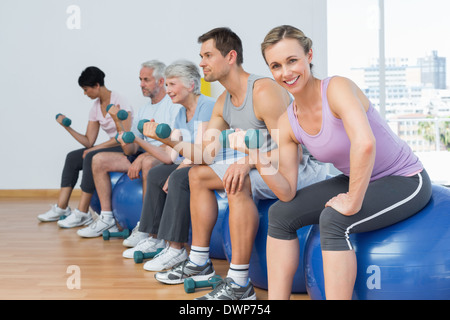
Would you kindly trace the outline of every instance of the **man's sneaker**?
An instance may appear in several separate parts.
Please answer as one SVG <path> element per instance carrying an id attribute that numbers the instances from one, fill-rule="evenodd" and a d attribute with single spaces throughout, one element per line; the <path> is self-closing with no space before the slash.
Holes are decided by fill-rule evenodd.
<path id="1" fill-rule="evenodd" d="M 164 240 L 156 239 L 152 237 L 146 237 L 148 238 L 142 240 L 133 248 L 128 249 L 123 252 L 123 257 L 126 258 L 133 259 L 134 257 L 134 252 L 139 251 L 143 253 L 155 253 L 155 255 L 159 252 L 166 247 L 165 242 Z"/>
<path id="2" fill-rule="evenodd" d="M 219 283 L 213 291 L 203 296 L 194 300 L 256 300 L 256 295 L 252 284 L 250 279 L 245 287 L 239 285 L 234 282 L 232 278 L 227 277 Z"/>
<path id="3" fill-rule="evenodd" d="M 111 232 L 118 232 L 119 230 L 116 225 L 114 218 L 106 218 L 101 215 L 100 215 L 98 219 L 95 220 L 95 221 L 85 228 L 77 230 L 77 234 L 82 237 L 89 238 L 98 237 L 102 235 L 104 230 L 108 230 Z"/>
<path id="4" fill-rule="evenodd" d="M 169 246 L 168 246 L 152 259 L 153 260 L 147 261 L 144 265 L 144 269 L 148 271 L 160 271 L 172 268 L 172 267 L 188 258 L 187 252 L 185 248 L 182 248 L 181 252 L 176 252 Z"/>
<path id="5" fill-rule="evenodd" d="M 64 219 L 57 222 L 58 226 L 62 228 L 71 228 L 86 225 L 88 225 L 93 222 L 93 219 L 90 213 L 86 213 L 82 212 L 77 209 L 75 209 L 68 217 Z"/>
<path id="6" fill-rule="evenodd" d="M 67 209 L 62 209 L 57 206 L 57 204 L 53 204 L 55 205 L 52 205 L 50 210 L 44 213 L 37 216 L 38 220 L 42 221 L 43 222 L 49 222 L 58 221 L 63 216 L 68 216 L 72 213 L 70 207 L 65 208 Z"/>
<path id="7" fill-rule="evenodd" d="M 138 222 L 136 226 L 132 231 L 131 235 L 123 241 L 123 245 L 126 247 L 134 248 L 140 241 L 148 238 L 149 236 L 149 234 L 144 232 L 140 232 L 139 229 L 139 223 L 141 222 Z"/>
<path id="8" fill-rule="evenodd" d="M 168 284 L 179 284 L 183 283 L 186 278 L 191 278 L 196 281 L 208 280 L 215 275 L 215 271 L 211 262 L 209 259 L 204 265 L 200 266 L 196 265 L 188 259 L 186 259 L 173 267 L 172 269 L 164 272 L 159 272 L 155 274 L 155 279 L 163 283 Z"/>

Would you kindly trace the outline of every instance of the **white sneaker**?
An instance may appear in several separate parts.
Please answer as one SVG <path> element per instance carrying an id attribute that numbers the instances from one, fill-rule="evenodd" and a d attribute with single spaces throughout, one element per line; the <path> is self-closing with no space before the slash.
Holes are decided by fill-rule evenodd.
<path id="1" fill-rule="evenodd" d="M 144 269 L 148 271 L 160 271 L 172 268 L 177 264 L 187 259 L 188 257 L 187 251 L 183 248 L 180 253 L 176 252 L 170 247 L 168 247 L 162 251 L 151 260 L 144 264 Z"/>
<path id="2" fill-rule="evenodd" d="M 50 210 L 44 213 L 37 216 L 38 219 L 43 222 L 49 222 L 58 221 L 63 216 L 68 216 L 72 213 L 70 207 L 65 208 L 67 209 L 62 209 L 57 206 L 57 204 L 53 204 L 55 205 L 52 205 Z"/>
<path id="3" fill-rule="evenodd" d="M 77 230 L 77 234 L 82 237 L 89 238 L 98 237 L 102 235 L 104 230 L 108 230 L 111 232 L 118 232 L 119 230 L 117 226 L 114 218 L 106 218 L 101 215 L 99 215 L 101 216 L 97 219 L 95 221 L 85 228 Z"/>
<path id="4" fill-rule="evenodd" d="M 133 259 L 134 257 L 134 252 L 139 251 L 143 253 L 155 253 L 155 256 L 159 248 L 159 252 L 160 251 L 166 247 L 165 242 L 164 240 L 156 239 L 152 237 L 148 237 L 144 239 L 139 242 L 134 248 L 128 249 L 123 252 L 123 257 L 126 258 Z"/>
<path id="5" fill-rule="evenodd" d="M 62 228 L 71 228 L 86 225 L 88 225 L 93 222 L 93 220 L 92 216 L 89 212 L 87 213 L 82 212 L 77 209 L 75 209 L 70 216 L 65 219 L 57 221 L 58 226 Z"/>
<path id="6" fill-rule="evenodd" d="M 149 234 L 144 232 L 141 232 L 137 229 L 139 229 L 139 223 L 141 222 L 138 222 L 136 226 L 132 231 L 131 235 L 123 241 L 123 245 L 126 247 L 130 247 L 131 248 L 135 247 L 140 241 L 148 238 L 149 236 Z"/>

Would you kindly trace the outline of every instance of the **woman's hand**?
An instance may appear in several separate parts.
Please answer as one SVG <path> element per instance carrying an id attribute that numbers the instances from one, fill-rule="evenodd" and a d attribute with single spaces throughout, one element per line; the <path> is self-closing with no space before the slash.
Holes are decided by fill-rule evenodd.
<path id="1" fill-rule="evenodd" d="M 109 108 L 108 112 L 113 119 L 115 120 L 119 119 L 117 117 L 117 115 L 120 110 L 120 105 L 114 105 L 114 104 Z"/>
<path id="2" fill-rule="evenodd" d="M 357 205 L 350 195 L 347 193 L 341 193 L 329 200 L 325 205 L 325 207 L 331 207 L 343 215 L 348 216 L 354 215 L 355 214 L 360 211 L 361 207 L 361 205 Z"/>

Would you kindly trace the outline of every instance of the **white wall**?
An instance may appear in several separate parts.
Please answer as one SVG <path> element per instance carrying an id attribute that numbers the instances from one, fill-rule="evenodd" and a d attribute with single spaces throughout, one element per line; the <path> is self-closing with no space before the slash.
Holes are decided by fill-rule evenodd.
<path id="1" fill-rule="evenodd" d="M 60 112 L 72 119 L 72 127 L 84 133 L 87 123 L 87 115 L 93 102 L 84 96 L 76 80 L 86 66 L 99 66 L 106 74 L 106 87 L 119 92 L 128 97 L 136 110 L 145 102 L 139 87 L 138 76 L 141 62 L 152 59 L 158 59 L 168 64 L 181 57 L 199 63 L 199 51 L 198 36 L 215 27 L 228 26 L 241 37 L 244 47 L 244 68 L 249 72 L 266 75 L 270 75 L 260 53 L 260 43 L 271 28 L 283 24 L 291 24 L 301 29 L 314 40 L 315 56 L 315 74 L 321 78 L 327 75 L 327 49 L 326 0 L 230 0 L 224 1 L 190 0 L 167 0 L 163 1 L 145 0 L 2 0 L 0 4 L 0 87 L 1 105 L 0 128 L 1 132 L 0 189 L 59 189 L 61 171 L 66 153 L 81 146 L 55 121 L 55 115 Z M 66 11 L 73 4 L 80 9 L 80 29 L 73 29 L 73 12 Z M 107 138 L 103 133 L 97 141 L 102 142 Z"/>

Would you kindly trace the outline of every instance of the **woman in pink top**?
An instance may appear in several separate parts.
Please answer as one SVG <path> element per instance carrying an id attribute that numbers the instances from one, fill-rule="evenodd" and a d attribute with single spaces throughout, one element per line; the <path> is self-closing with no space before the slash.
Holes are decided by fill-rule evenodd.
<path id="1" fill-rule="evenodd" d="M 86 225 L 92 222 L 92 218 L 89 212 L 89 207 L 92 196 L 95 190 L 91 166 L 92 158 L 96 153 L 105 151 L 122 152 L 122 148 L 114 138 L 118 130 L 122 130 L 120 123 L 116 116 L 117 112 L 111 114 L 107 113 L 106 108 L 109 104 L 120 105 L 120 108 L 126 110 L 129 114 L 128 118 L 121 123 L 126 131 L 130 130 L 132 119 L 132 109 L 120 95 L 107 89 L 104 84 L 104 80 L 105 74 L 98 67 L 88 67 L 81 74 L 78 80 L 79 85 L 90 99 L 95 100 L 89 114 L 89 119 L 86 131 L 84 134 L 78 132 L 70 126 L 63 126 L 64 115 L 60 115 L 56 120 L 67 132 L 81 144 L 84 148 L 72 151 L 67 156 L 62 174 L 61 187 L 57 204 L 53 205 L 51 209 L 45 213 L 38 215 L 38 219 L 45 222 L 54 221 L 58 221 L 58 225 L 63 228 L 70 228 L 78 226 Z M 80 201 L 76 210 L 71 211 L 68 205 L 72 191 L 77 182 L 79 173 L 82 169 L 83 173 L 80 187 L 82 191 Z M 101 128 L 109 136 L 109 140 L 94 146 Z M 59 220 L 62 215 L 68 217 L 63 220 Z"/>
<path id="2" fill-rule="evenodd" d="M 280 26 L 270 31 L 262 44 L 262 52 L 275 80 L 292 94 L 295 100 L 279 120 L 279 159 L 267 159 L 263 153 L 247 150 L 259 171 L 270 164 L 279 168 L 271 175 L 261 175 L 280 200 L 270 208 L 267 252 L 269 299 L 286 299 L 290 297 L 292 283 L 299 259 L 299 246 L 296 230 L 306 225 L 319 224 L 324 268 L 326 299 L 351 299 L 356 276 L 356 256 L 348 236 L 351 233 L 365 232 L 385 227 L 407 218 L 421 210 L 429 201 L 431 194 L 431 182 L 421 163 L 408 146 L 393 133 L 360 89 L 350 80 L 338 76 L 321 80 L 312 75 L 312 41 L 299 30 L 290 26 Z M 299 146 L 305 146 L 312 155 L 320 161 L 334 164 L 343 174 L 296 191 L 297 168 L 300 157 Z M 230 145 L 237 149 L 243 149 L 243 132 L 230 136 Z"/>

